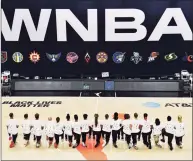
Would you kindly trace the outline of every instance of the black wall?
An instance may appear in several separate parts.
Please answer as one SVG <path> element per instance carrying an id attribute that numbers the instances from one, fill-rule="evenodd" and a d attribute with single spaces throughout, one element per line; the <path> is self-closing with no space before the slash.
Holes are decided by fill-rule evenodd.
<path id="1" fill-rule="evenodd" d="M 40 9 L 53 9 L 51 15 L 46 36 L 44 42 L 31 42 L 24 25 L 22 27 L 19 42 L 6 42 L 1 33 L 2 41 L 2 51 L 8 51 L 8 61 L 2 64 L 2 70 L 9 70 L 12 72 L 16 72 L 26 76 L 32 76 L 36 75 L 45 76 L 53 76 L 57 77 L 68 74 L 99 74 L 102 72 L 108 71 L 112 74 L 119 74 L 132 76 L 147 75 L 158 75 L 173 74 L 180 71 L 182 69 L 186 69 L 193 72 L 193 63 L 183 62 L 181 58 L 185 55 L 185 51 L 193 55 L 193 41 L 184 41 L 180 35 L 164 35 L 159 42 L 148 42 L 147 40 L 166 8 L 177 7 L 182 8 L 186 18 L 192 30 L 193 30 L 193 0 L 32 0 L 2 0 L 2 7 L 11 26 L 15 9 L 24 8 L 30 9 L 31 14 L 35 24 L 37 26 L 39 17 Z M 148 30 L 148 34 L 144 40 L 137 42 L 105 42 L 105 9 L 109 8 L 135 8 L 140 9 L 145 13 L 146 17 L 144 24 Z M 74 14 L 80 19 L 82 23 L 86 26 L 87 14 L 86 9 L 98 9 L 98 22 L 99 31 L 98 42 L 84 42 L 69 25 L 68 28 L 68 42 L 57 42 L 56 35 L 56 28 L 55 9 L 71 9 Z M 112 54 L 117 51 L 127 52 L 125 61 L 121 64 L 115 64 L 112 59 Z M 109 57 L 108 62 L 104 64 L 99 64 L 96 60 L 96 54 L 101 51 L 106 51 Z M 74 64 L 69 64 L 66 60 L 66 54 L 71 51 L 76 52 L 79 56 L 78 62 Z M 63 52 L 61 57 L 55 64 L 49 61 L 46 56 L 46 52 L 51 53 Z M 36 64 L 31 63 L 28 57 L 30 52 L 35 51 L 40 52 L 41 60 Z M 130 61 L 130 57 L 133 55 L 133 51 L 139 52 L 142 57 L 143 55 L 143 61 L 136 65 Z M 23 53 L 24 61 L 18 64 L 12 60 L 12 54 L 17 51 Z M 170 52 L 175 52 L 179 57 L 178 59 L 172 62 L 166 62 L 163 57 Z M 147 63 L 148 57 L 152 51 L 158 51 L 160 54 L 159 58 L 155 61 L 151 63 Z M 84 57 L 87 51 L 91 56 L 91 61 L 89 64 L 85 63 Z"/>

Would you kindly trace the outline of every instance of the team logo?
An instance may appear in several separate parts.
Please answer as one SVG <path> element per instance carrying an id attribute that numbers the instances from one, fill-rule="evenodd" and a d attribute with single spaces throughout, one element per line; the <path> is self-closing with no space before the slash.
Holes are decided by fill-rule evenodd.
<path id="1" fill-rule="evenodd" d="M 54 62 L 58 61 L 60 59 L 61 55 L 61 53 L 56 54 L 52 54 L 46 53 L 47 58 L 51 61 Z"/>
<path id="2" fill-rule="evenodd" d="M 136 64 L 138 64 L 141 60 L 142 62 L 142 56 L 140 56 L 138 52 L 134 52 L 133 55 L 130 60 L 134 62 Z"/>
<path id="3" fill-rule="evenodd" d="M 149 59 L 148 57 L 148 63 L 154 61 L 155 61 L 155 60 L 159 55 L 159 53 L 157 52 L 152 52 L 150 55 Z"/>
<path id="4" fill-rule="evenodd" d="M 165 55 L 164 59 L 165 57 L 165 60 L 169 62 L 169 61 L 173 61 L 177 59 L 178 58 L 176 54 L 175 53 L 171 53 L 167 55 Z"/>
<path id="5" fill-rule="evenodd" d="M 66 59 L 69 63 L 73 64 L 71 63 L 76 63 L 79 57 L 78 56 L 75 52 L 69 52 L 66 57 Z"/>
<path id="6" fill-rule="evenodd" d="M 115 52 L 113 55 L 113 61 L 118 64 L 122 63 L 125 59 L 125 53 L 121 52 Z"/>
<path id="7" fill-rule="evenodd" d="M 23 55 L 19 52 L 15 52 L 12 56 L 14 62 L 19 63 L 23 61 Z"/>
<path id="8" fill-rule="evenodd" d="M 40 60 L 40 56 L 37 52 L 33 51 L 35 52 L 30 53 L 29 57 L 30 61 L 31 61 L 35 64 L 36 63 Z"/>
<path id="9" fill-rule="evenodd" d="M 103 52 L 99 52 L 96 56 L 96 60 L 100 63 L 106 63 L 108 59 L 108 57 L 107 53 Z"/>
<path id="10" fill-rule="evenodd" d="M 188 55 L 189 54 L 185 53 L 187 55 L 182 58 L 183 61 L 192 63 L 193 61 L 193 55 Z"/>
<path id="11" fill-rule="evenodd" d="M 7 57 L 7 52 L 5 51 L 1 51 L 1 63 L 5 63 L 7 61 L 8 55 Z"/>
<path id="12" fill-rule="evenodd" d="M 91 58 L 89 54 L 87 52 L 85 56 L 85 60 L 88 64 L 89 63 Z"/>

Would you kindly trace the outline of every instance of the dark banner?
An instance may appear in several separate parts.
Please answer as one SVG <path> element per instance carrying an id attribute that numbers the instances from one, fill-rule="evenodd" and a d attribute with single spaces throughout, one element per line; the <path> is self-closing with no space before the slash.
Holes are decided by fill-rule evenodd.
<path id="1" fill-rule="evenodd" d="M 193 40 L 192 36 L 193 24 L 193 0 L 95 0 L 24 0 L 2 0 L 2 30 L 1 34 L 2 44 L 1 60 L 2 64 L 2 70 L 9 70 L 13 73 L 18 73 L 25 76 L 52 76 L 57 77 L 67 75 L 79 74 L 92 75 L 99 75 L 103 72 L 109 72 L 113 75 L 137 76 L 144 75 L 162 75 L 173 74 L 184 69 L 188 70 L 189 72 L 193 71 Z"/>

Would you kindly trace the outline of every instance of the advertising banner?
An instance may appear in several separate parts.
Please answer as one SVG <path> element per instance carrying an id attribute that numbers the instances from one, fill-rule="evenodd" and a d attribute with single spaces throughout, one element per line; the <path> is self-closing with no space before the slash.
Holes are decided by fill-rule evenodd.
<path id="1" fill-rule="evenodd" d="M 1 36 L 2 42 L 2 51 L 1 55 L 2 65 L 2 70 L 9 70 L 14 73 L 18 73 L 25 76 L 48 76 L 59 77 L 67 75 L 76 75 L 84 74 L 101 75 L 101 72 L 110 72 L 110 75 L 127 75 L 131 76 L 146 75 L 170 75 L 185 69 L 192 71 L 193 59 L 193 40 L 192 36 L 193 24 L 193 1 L 189 0 L 177 0 L 173 1 L 169 0 L 152 0 L 144 1 L 120 0 L 94 0 L 90 1 L 80 0 L 73 0 L 69 1 L 59 0 L 55 2 L 44 0 L 39 1 L 23 0 L 12 1 L 2 0 L 2 32 Z"/>

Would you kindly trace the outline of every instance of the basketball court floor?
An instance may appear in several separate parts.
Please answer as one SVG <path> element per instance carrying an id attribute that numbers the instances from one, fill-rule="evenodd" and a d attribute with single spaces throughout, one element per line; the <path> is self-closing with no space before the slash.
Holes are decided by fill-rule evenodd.
<path id="1" fill-rule="evenodd" d="M 55 97 L 8 97 L 2 99 L 2 101 L 62 101 L 62 104 L 50 105 L 50 107 L 10 107 L 10 105 L 2 105 L 2 160 L 192 160 L 192 107 L 165 107 L 165 103 L 192 103 L 192 98 L 77 98 Z M 9 148 L 9 144 L 6 126 L 6 123 L 9 117 L 8 116 L 10 112 L 14 113 L 16 119 L 21 123 L 23 119 L 23 114 L 28 113 L 31 120 L 34 120 L 34 113 L 40 113 L 40 120 L 46 121 L 49 116 L 54 117 L 54 121 L 57 116 L 61 117 L 61 121 L 65 121 L 66 114 L 70 113 L 72 119 L 74 114 L 78 114 L 81 121 L 83 113 L 87 113 L 89 115 L 88 119 L 92 120 L 95 113 L 99 113 L 100 119 L 104 119 L 104 115 L 107 113 L 112 116 L 114 112 L 120 113 L 120 117 L 122 117 L 124 113 L 129 113 L 132 117 L 134 112 L 137 112 L 142 119 L 143 113 L 149 113 L 149 119 L 154 121 L 158 116 L 163 124 L 169 114 L 172 116 L 173 120 L 177 120 L 179 114 L 183 116 L 183 121 L 185 124 L 185 129 L 186 133 L 183 139 L 183 149 L 179 149 L 174 146 L 174 151 L 169 151 L 167 144 L 163 144 L 164 148 L 160 149 L 154 146 L 152 150 L 147 149 L 142 143 L 142 139 L 138 142 L 139 150 L 128 149 L 125 141 L 118 141 L 118 149 L 114 148 L 111 143 L 103 149 L 101 140 L 101 145 L 97 148 L 94 148 L 94 143 L 92 139 L 87 141 L 87 148 L 83 148 L 81 145 L 76 149 L 69 148 L 67 142 L 61 143 L 58 149 L 52 147 L 48 149 L 45 142 L 45 136 L 43 136 L 43 146 L 37 150 L 31 138 L 31 144 L 27 147 L 23 147 L 22 130 L 20 126 L 19 130 L 19 134 L 16 147 L 11 149 Z M 145 105 L 147 102 L 156 103 L 161 106 L 152 107 Z M 153 144 L 153 137 L 152 142 Z"/>

